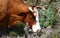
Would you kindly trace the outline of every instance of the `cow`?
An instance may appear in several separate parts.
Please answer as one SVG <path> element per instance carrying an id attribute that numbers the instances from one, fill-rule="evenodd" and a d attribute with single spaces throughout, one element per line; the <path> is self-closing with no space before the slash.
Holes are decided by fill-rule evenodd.
<path id="1" fill-rule="evenodd" d="M 37 32 L 41 30 L 41 28 L 39 22 L 39 15 L 37 14 L 39 14 L 36 6 L 31 6 L 25 3 L 21 0 L 0 0 L 0 14 L 3 14 L 1 15 L 0 16 L 0 28 L 9 28 L 13 26 L 17 26 L 15 25 L 19 22 L 23 22 L 25 25 L 26 28 L 26 25 L 30 25 L 29 26 L 32 30 L 33 32 Z"/>

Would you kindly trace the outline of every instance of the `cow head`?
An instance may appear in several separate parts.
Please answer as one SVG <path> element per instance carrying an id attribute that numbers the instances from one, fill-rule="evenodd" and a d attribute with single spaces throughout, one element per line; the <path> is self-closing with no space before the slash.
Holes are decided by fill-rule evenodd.
<path id="1" fill-rule="evenodd" d="M 42 30 L 41 29 L 39 22 L 38 10 L 37 9 L 35 6 L 30 6 L 26 4 L 20 0 L 20 3 L 19 0 L 16 0 L 12 2 L 12 6 L 13 5 L 10 9 L 12 9 L 10 11 L 11 19 L 9 20 L 12 20 L 8 23 L 11 25 L 13 25 L 17 24 L 17 23 L 22 21 L 24 23 L 28 23 L 31 27 L 32 25 L 32 30 L 35 32 Z M 11 0 L 11 1 L 12 1 L 13 0 Z"/>

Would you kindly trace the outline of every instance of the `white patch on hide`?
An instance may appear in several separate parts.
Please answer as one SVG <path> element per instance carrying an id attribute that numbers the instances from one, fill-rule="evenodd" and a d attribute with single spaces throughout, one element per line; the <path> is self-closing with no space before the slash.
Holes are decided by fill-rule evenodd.
<path id="1" fill-rule="evenodd" d="M 37 8 L 35 6 L 34 11 L 34 16 L 36 17 L 35 21 L 36 19 L 36 24 L 33 25 L 32 28 L 33 31 L 36 32 L 39 30 L 40 32 L 41 28 L 39 22 L 39 14 Z"/>
<path id="2" fill-rule="evenodd" d="M 28 7 L 28 8 L 32 13 L 33 11 L 32 7 Z"/>
<path id="3" fill-rule="evenodd" d="M 36 24 L 35 23 L 32 27 L 33 32 L 37 32 L 39 30 L 40 32 L 41 28 L 40 25 L 37 21 Z"/>

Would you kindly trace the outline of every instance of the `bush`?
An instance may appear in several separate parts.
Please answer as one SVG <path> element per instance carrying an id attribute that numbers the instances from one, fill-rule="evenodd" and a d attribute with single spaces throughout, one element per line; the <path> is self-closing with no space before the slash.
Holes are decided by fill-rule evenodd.
<path id="1" fill-rule="evenodd" d="M 24 29 L 23 26 L 24 28 L 24 23 L 21 22 L 19 23 L 14 27 L 10 28 L 10 35 L 13 35 L 11 36 L 15 35 L 19 35 L 24 33 Z"/>
<path id="2" fill-rule="evenodd" d="M 52 38 L 58 38 L 58 35 L 54 33 L 52 33 Z"/>
<path id="3" fill-rule="evenodd" d="M 40 10 L 40 14 L 43 16 L 40 17 L 40 21 L 41 27 L 48 27 L 49 25 L 53 25 L 55 21 L 55 17 L 56 13 L 55 4 L 50 4 L 52 5 L 48 5 L 46 10 Z"/>

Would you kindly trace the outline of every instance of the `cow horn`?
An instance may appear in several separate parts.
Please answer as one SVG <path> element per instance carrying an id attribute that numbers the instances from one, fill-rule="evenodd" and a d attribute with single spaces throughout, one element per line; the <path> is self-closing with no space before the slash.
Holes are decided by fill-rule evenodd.
<path id="1" fill-rule="evenodd" d="M 31 8 L 29 5 L 28 9 L 32 12 L 33 12 L 32 6 Z"/>

